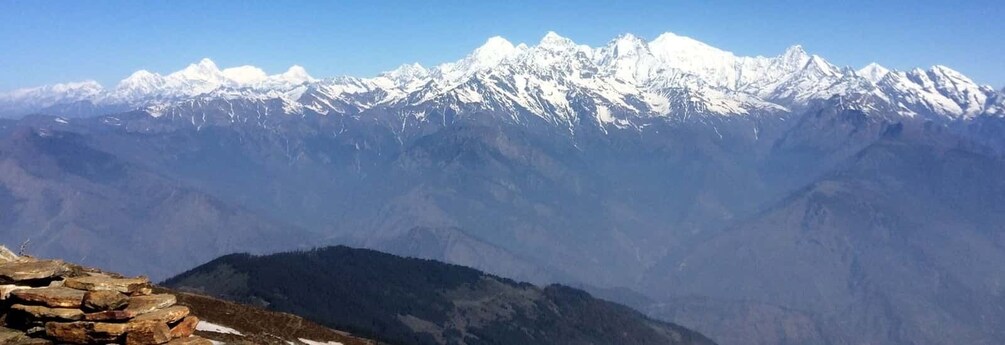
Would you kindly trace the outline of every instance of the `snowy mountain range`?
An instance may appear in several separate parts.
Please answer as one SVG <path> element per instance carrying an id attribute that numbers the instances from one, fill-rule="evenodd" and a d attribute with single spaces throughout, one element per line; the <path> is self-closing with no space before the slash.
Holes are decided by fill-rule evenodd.
<path id="1" fill-rule="evenodd" d="M 989 86 L 979 84 L 946 66 L 935 66 L 927 70 L 893 71 L 874 63 L 858 70 L 838 67 L 796 45 L 775 57 L 741 57 L 687 37 L 665 33 L 649 42 L 627 33 L 600 47 L 588 47 L 549 31 L 537 45 L 514 44 L 501 37 L 493 37 L 463 59 L 431 68 L 410 63 L 372 78 L 343 77 L 316 79 L 298 65 L 283 73 L 270 76 L 257 67 L 245 66 L 221 69 L 208 58 L 166 76 L 141 69 L 111 88 L 89 81 L 34 87 L 0 94 L 0 116 L 15 117 L 37 112 L 69 116 L 107 113 L 140 109 L 155 117 L 172 111 L 173 107 L 201 100 L 280 101 L 282 113 L 293 115 L 316 114 L 357 114 L 373 109 L 398 109 L 398 116 L 422 119 L 426 109 L 477 109 L 508 114 L 514 122 L 523 122 L 529 114 L 555 125 L 572 128 L 583 119 L 575 114 L 583 110 L 592 113 L 598 125 L 623 127 L 643 126 L 651 118 L 685 118 L 695 115 L 730 116 L 787 112 L 801 109 L 813 101 L 839 96 L 877 114 L 916 117 L 940 121 L 1005 115 L 1005 95 Z"/>
<path id="2" fill-rule="evenodd" d="M 165 278 L 221 255 L 236 252 L 266 253 L 333 244 L 351 245 L 467 266 L 533 283 L 568 283 L 697 330 L 723 344 L 1004 344 L 1005 315 L 1005 178 L 1005 94 L 946 67 L 895 71 L 873 63 L 860 69 L 838 67 L 796 45 L 773 57 L 743 57 L 670 32 L 649 41 L 625 34 L 600 47 L 588 47 L 550 32 L 535 45 L 515 44 L 496 36 L 462 59 L 430 68 L 411 63 L 371 78 L 314 78 L 298 65 L 273 76 L 253 66 L 220 68 L 208 58 L 169 75 L 140 70 L 110 88 L 91 81 L 23 89 L 0 95 L 0 118 L 0 136 L 0 242 L 13 247 L 31 239 L 33 254 L 74 259 L 126 273 Z"/>

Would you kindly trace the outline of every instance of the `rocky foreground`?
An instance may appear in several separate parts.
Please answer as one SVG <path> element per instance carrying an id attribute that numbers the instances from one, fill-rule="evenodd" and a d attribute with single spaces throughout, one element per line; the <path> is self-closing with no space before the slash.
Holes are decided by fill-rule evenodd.
<path id="1" fill-rule="evenodd" d="M 128 277 L 71 264 L 58 260 L 42 260 L 15 254 L 0 246 L 0 325 L 0 345 L 92 344 L 125 344 L 212 345 L 210 341 L 193 335 L 200 320 L 186 306 L 178 305 L 175 294 L 154 293 L 153 286 L 146 277 Z"/>

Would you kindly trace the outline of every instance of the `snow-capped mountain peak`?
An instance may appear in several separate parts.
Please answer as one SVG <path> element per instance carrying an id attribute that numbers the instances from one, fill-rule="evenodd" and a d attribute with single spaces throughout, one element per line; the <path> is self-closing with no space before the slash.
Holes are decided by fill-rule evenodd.
<path id="1" fill-rule="evenodd" d="M 510 56 L 515 52 L 516 48 L 511 42 L 500 36 L 495 36 L 490 38 L 481 46 L 474 50 L 474 52 L 470 55 L 475 59 L 481 61 L 487 64 L 494 64 L 499 62 L 503 59 Z"/>
<path id="2" fill-rule="evenodd" d="M 627 59 L 632 61 L 640 59 L 652 58 L 652 54 L 647 42 L 637 36 L 629 34 L 625 34 L 618 37 L 611 41 L 605 46 L 593 50 L 593 59 L 597 65 L 604 66 L 618 63 L 618 60 L 623 60 Z"/>
<path id="3" fill-rule="evenodd" d="M 701 75 L 710 73 L 720 75 L 730 69 L 736 62 L 736 56 L 729 52 L 708 45 L 704 43 L 685 36 L 681 36 L 668 32 L 659 36 L 648 44 L 650 50 L 657 60 L 666 66 L 697 75 Z"/>
<path id="4" fill-rule="evenodd" d="M 812 55 L 807 63 L 809 67 L 825 75 L 830 76 L 834 76 L 838 75 L 842 73 L 841 69 L 831 64 L 818 55 Z"/>
<path id="5" fill-rule="evenodd" d="M 102 97 L 106 90 L 97 82 L 92 80 L 86 80 L 79 82 L 70 82 L 20 89 L 0 94 L 0 117 L 11 116 L 21 116 L 62 104 L 75 104 L 81 102 L 87 102 Z"/>
<path id="6" fill-rule="evenodd" d="M 79 82 L 69 82 L 30 88 L 19 89 L 8 93 L 0 94 L 0 101 L 7 102 L 12 102 L 27 101 L 33 104 L 42 104 L 49 105 L 53 103 L 65 100 L 65 101 L 74 102 L 88 99 L 99 95 L 104 89 L 97 81 L 90 80 Z"/>
<path id="7" fill-rule="evenodd" d="M 393 80 L 405 82 L 416 79 L 423 79 L 428 77 L 430 72 L 424 67 L 417 63 L 410 64 L 404 64 L 393 70 L 382 73 L 381 76 L 389 78 Z"/>
<path id="8" fill-rule="evenodd" d="M 519 52 L 519 49 L 507 40 L 499 36 L 495 36 L 490 38 L 481 46 L 476 49 L 465 58 L 456 62 L 442 64 L 436 68 L 435 73 L 447 84 L 454 85 L 463 81 L 480 71 L 490 69 L 498 65 L 505 60 L 511 58 Z"/>
<path id="9" fill-rule="evenodd" d="M 665 62 L 669 58 L 683 56 L 733 56 L 732 53 L 716 48 L 694 39 L 686 36 L 681 36 L 671 32 L 665 32 L 649 42 L 649 46 L 656 56 L 662 58 Z"/>
<path id="10" fill-rule="evenodd" d="M 225 89 L 252 89 L 264 92 L 285 90 L 300 85 L 316 81 L 306 71 L 302 66 L 293 65 L 285 73 L 269 75 L 263 70 L 255 66 L 246 65 L 228 68 L 221 70 L 211 59 L 205 58 L 198 62 L 189 65 L 184 69 L 165 75 L 142 70 L 136 72 L 119 82 L 116 88 L 97 101 L 120 103 L 141 103 L 154 100 L 159 101 L 184 98 L 208 94 Z"/>
<path id="11" fill-rule="evenodd" d="M 321 114 L 360 112 L 378 105 L 420 107 L 427 103 L 443 106 L 459 102 L 468 107 L 478 107 L 515 114 L 528 111 L 553 123 L 571 124 L 576 116 L 571 99 L 593 98 L 586 107 L 608 115 L 598 116 L 600 122 L 628 125 L 628 118 L 617 118 L 610 112 L 646 118 L 654 116 L 734 115 L 797 110 L 818 99 L 828 99 L 836 95 L 874 95 L 866 99 L 890 103 L 874 109 L 893 109 L 905 116 L 923 116 L 941 119 L 968 118 L 991 112 L 1001 112 L 1004 97 L 991 87 L 978 85 L 964 75 L 945 66 L 899 73 L 874 63 L 857 70 L 837 67 L 796 44 L 774 57 L 743 57 L 685 36 L 666 32 L 649 41 L 631 34 L 620 35 L 599 48 L 581 45 L 554 32 L 547 32 L 536 45 L 515 44 L 500 36 L 491 37 L 463 58 L 428 69 L 418 64 L 407 64 L 372 78 L 342 77 L 315 80 L 303 67 L 294 65 L 282 73 L 270 75 L 260 68 L 247 65 L 221 69 L 208 57 L 175 72 L 164 75 L 144 70 L 137 71 L 108 91 L 95 83 L 71 83 L 19 90 L 0 95 L 0 113 L 35 111 L 60 103 L 88 101 L 96 105 L 115 105 L 114 109 L 156 106 L 160 109 L 195 97 L 256 100 L 281 99 L 284 111 L 297 112 L 308 110 Z"/>
<path id="12" fill-rule="evenodd" d="M 152 82 L 162 77 L 159 74 L 153 73 L 146 70 L 138 70 L 132 74 L 128 77 L 124 79 L 119 82 L 119 87 L 123 87 L 129 85 L 133 85 L 147 83 Z"/>
<path id="13" fill-rule="evenodd" d="M 574 46 L 576 44 L 571 39 L 564 37 L 553 31 L 549 31 L 543 36 L 538 45 L 539 47 L 552 48 L 558 48 Z"/>
<path id="14" fill-rule="evenodd" d="M 810 54 L 806 52 L 802 45 L 793 45 L 786 49 L 786 51 L 782 54 L 781 59 L 785 64 L 794 66 L 803 65 L 811 58 Z"/>
<path id="15" fill-rule="evenodd" d="M 190 77 L 194 79 L 217 75 L 221 72 L 214 61 L 208 58 L 202 58 L 199 62 L 191 64 L 182 70 L 176 73 L 179 75 Z"/>
<path id="16" fill-rule="evenodd" d="M 630 46 L 636 46 L 640 44 L 644 45 L 647 43 L 643 39 L 631 33 L 627 33 L 617 36 L 615 39 L 611 40 L 611 43 L 616 45 L 622 43 L 626 43 Z"/>
<path id="17" fill-rule="evenodd" d="M 860 76 L 864 78 L 874 84 L 878 83 L 881 80 L 890 72 L 890 70 L 874 62 L 873 62 L 858 70 L 856 73 Z"/>
<path id="18" fill-rule="evenodd" d="M 943 84 L 948 83 L 961 85 L 968 84 L 975 84 L 972 80 L 961 73 L 946 66 L 940 65 L 935 65 L 926 70 L 918 68 L 913 70 L 913 71 L 926 74 L 930 80 L 937 84 Z M 943 80 L 943 83 L 938 82 Z"/>

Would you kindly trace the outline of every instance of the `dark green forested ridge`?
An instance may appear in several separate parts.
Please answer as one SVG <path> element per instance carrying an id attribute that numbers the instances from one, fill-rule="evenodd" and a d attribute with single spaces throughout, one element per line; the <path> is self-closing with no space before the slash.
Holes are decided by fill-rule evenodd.
<path id="1" fill-rule="evenodd" d="M 297 314 L 335 328 L 397 344 L 713 344 L 710 340 L 695 332 L 676 325 L 653 320 L 627 307 L 597 299 L 580 290 L 560 285 L 553 285 L 542 288 L 486 274 L 470 268 L 428 260 L 400 257 L 371 250 L 339 246 L 262 256 L 238 254 L 224 256 L 168 280 L 164 284 L 169 287 L 199 292 Z"/>

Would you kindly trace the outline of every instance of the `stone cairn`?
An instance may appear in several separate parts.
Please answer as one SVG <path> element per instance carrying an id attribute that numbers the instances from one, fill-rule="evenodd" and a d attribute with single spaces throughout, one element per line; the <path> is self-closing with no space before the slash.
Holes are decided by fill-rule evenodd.
<path id="1" fill-rule="evenodd" d="M 0 345 L 104 344 L 128 344 L 211 345 L 210 341 L 192 335 L 199 321 L 186 306 L 176 305 L 176 296 L 169 294 L 155 294 L 148 279 L 144 277 L 131 278 L 74 265 L 58 260 L 43 260 L 17 255 L 0 245 L 0 326 Z"/>

